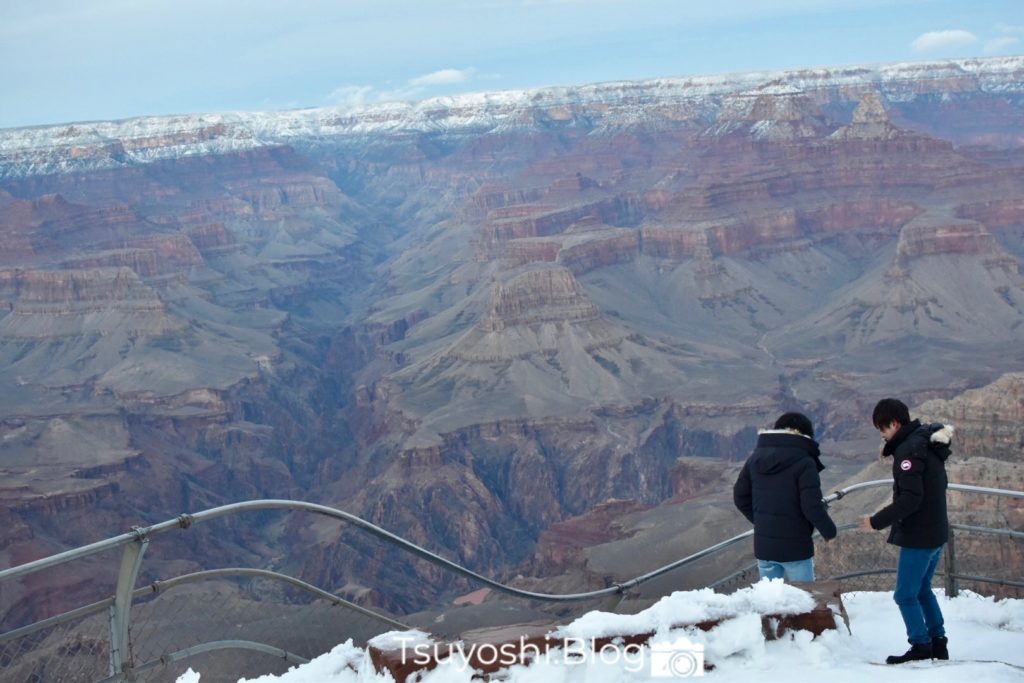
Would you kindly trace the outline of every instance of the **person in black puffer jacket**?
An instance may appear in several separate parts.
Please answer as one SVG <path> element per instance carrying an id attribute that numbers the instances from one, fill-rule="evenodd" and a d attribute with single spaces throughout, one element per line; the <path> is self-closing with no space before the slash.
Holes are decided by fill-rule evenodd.
<path id="1" fill-rule="evenodd" d="M 754 524 L 754 550 L 761 578 L 785 578 L 790 581 L 814 581 L 812 533 L 816 528 L 826 540 L 836 537 L 837 529 L 827 510 L 822 494 L 819 473 L 825 467 L 821 464 L 819 447 L 813 438 L 813 423 L 802 413 L 786 413 L 777 420 L 774 429 L 761 431 L 755 448 L 742 469 L 734 486 L 734 503 L 741 513 Z"/>
<path id="2" fill-rule="evenodd" d="M 948 659 L 948 642 L 945 634 L 943 616 L 931 587 L 931 582 L 949 533 L 946 500 L 947 476 L 944 464 L 950 454 L 951 427 L 940 424 L 923 425 L 917 420 L 911 420 L 907 406 L 897 399 L 887 398 L 876 404 L 872 421 L 885 440 L 882 457 L 892 457 L 893 502 L 861 522 L 861 528 L 879 530 L 891 527 L 887 542 L 900 547 L 894 598 L 905 624 L 911 648 L 905 654 L 889 656 L 886 661 L 890 664 L 933 658 Z"/>

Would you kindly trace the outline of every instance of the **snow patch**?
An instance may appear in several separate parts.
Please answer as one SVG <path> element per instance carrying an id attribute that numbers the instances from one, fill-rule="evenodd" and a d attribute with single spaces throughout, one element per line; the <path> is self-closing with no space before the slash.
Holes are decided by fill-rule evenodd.
<path id="1" fill-rule="evenodd" d="M 377 636 L 368 641 L 368 645 L 375 647 L 383 651 L 395 650 L 404 647 L 410 650 L 420 645 L 430 645 L 432 641 L 428 633 L 415 629 L 406 631 L 390 631 Z"/>
<path id="2" fill-rule="evenodd" d="M 622 614 L 591 612 L 555 632 L 555 637 L 597 638 L 618 635 L 668 631 L 673 624 L 687 623 L 692 624 L 708 621 L 726 619 L 746 614 L 764 615 L 768 614 L 783 615 L 799 614 L 811 611 L 815 605 L 814 598 L 808 593 L 778 579 L 758 582 L 731 595 L 717 593 L 709 588 L 692 591 L 677 591 L 663 598 L 646 610 L 637 614 Z M 760 633 L 760 621 L 758 617 L 758 630 Z"/>
<path id="3" fill-rule="evenodd" d="M 849 593 L 842 596 L 851 619 L 852 635 L 843 630 L 828 631 L 816 638 L 804 631 L 792 632 L 779 640 L 766 642 L 761 631 L 760 614 L 806 611 L 809 594 L 781 583 L 764 581 L 731 596 L 716 596 L 706 590 L 674 593 L 639 615 L 588 613 L 562 630 L 574 634 L 616 634 L 624 624 L 635 624 L 648 631 L 655 625 L 663 627 L 652 643 L 654 647 L 686 637 L 694 646 L 703 646 L 706 659 L 717 667 L 704 678 L 715 683 L 748 683 L 752 680 L 783 680 L 787 683 L 862 683 L 865 679 L 877 683 L 960 683 L 973 680 L 998 683 L 1024 682 L 1024 600 L 988 598 L 966 591 L 952 600 L 937 592 L 945 616 L 951 658 L 949 662 L 919 662 L 898 666 L 884 666 L 885 655 L 903 652 L 907 647 L 902 623 L 891 593 Z M 527 665 L 511 666 L 502 677 L 503 683 L 633 683 L 672 680 L 650 674 L 651 647 L 644 647 L 645 667 L 638 668 L 629 660 L 574 659 L 560 649 Z M 389 674 L 376 674 L 367 652 L 348 641 L 311 662 L 279 676 L 263 676 L 243 683 L 382 683 L 393 680 Z M 451 659 L 420 678 L 420 683 L 472 683 L 473 672 Z M 726 614 L 736 615 L 706 633 L 693 628 L 669 629 L 666 625 L 694 618 Z M 176 683 L 200 683 L 199 675 L 189 669 Z M 420 639 L 426 634 L 408 631 L 402 635 Z M 384 645 L 397 636 L 393 633 L 381 636 Z"/>

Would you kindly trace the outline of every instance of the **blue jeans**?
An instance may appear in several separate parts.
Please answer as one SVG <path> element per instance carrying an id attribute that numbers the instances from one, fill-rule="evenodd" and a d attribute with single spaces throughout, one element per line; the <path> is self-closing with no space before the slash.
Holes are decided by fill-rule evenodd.
<path id="1" fill-rule="evenodd" d="M 945 635 L 943 617 L 936 598 L 930 585 L 941 555 L 943 545 L 936 548 L 901 548 L 898 562 L 896 584 L 894 599 L 898 606 L 905 624 L 909 643 L 914 644 L 931 643 L 932 638 Z"/>
<path id="2" fill-rule="evenodd" d="M 760 578 L 784 578 L 791 582 L 810 582 L 815 581 L 813 557 L 803 560 L 784 562 L 758 559 L 757 562 Z"/>

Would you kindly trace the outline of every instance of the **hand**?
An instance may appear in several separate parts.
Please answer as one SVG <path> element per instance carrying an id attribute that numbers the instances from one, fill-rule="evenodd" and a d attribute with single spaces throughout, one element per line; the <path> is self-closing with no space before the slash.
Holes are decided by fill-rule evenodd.
<path id="1" fill-rule="evenodd" d="M 861 530 L 872 531 L 874 530 L 871 524 L 870 518 L 869 516 L 865 516 L 860 519 L 859 523 L 859 527 Z"/>

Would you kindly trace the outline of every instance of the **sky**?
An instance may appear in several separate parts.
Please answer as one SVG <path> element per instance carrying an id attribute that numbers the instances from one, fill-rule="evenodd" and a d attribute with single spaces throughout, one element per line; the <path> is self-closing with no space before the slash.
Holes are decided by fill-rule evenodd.
<path id="1" fill-rule="evenodd" d="M 440 95 L 679 76 L 792 68 L 1024 54 L 1024 0 L 32 0 L 0 0 L 0 128 L 181 113 L 276 110 L 424 99 Z"/>

